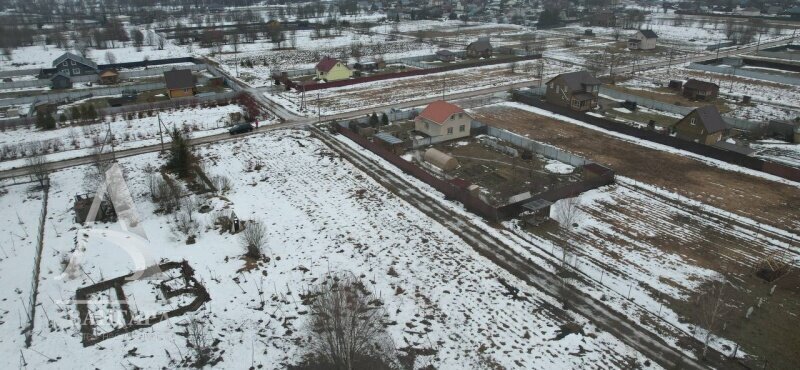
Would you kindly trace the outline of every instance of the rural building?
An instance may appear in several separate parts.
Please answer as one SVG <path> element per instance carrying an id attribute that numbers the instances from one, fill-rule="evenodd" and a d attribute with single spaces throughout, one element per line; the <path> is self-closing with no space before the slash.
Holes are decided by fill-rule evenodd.
<path id="1" fill-rule="evenodd" d="M 693 141 L 709 145 L 714 144 L 721 140 L 728 127 L 722 118 L 716 107 L 712 105 L 709 105 L 695 109 L 675 124 L 673 129 L 677 137 L 684 140 Z"/>
<path id="2" fill-rule="evenodd" d="M 599 88 L 602 83 L 586 71 L 576 71 L 578 72 L 564 73 L 559 75 L 548 81 L 545 96 L 547 102 L 579 111 L 587 111 L 596 107 L 598 102 Z"/>
<path id="3" fill-rule="evenodd" d="M 86 58 L 70 53 L 65 53 L 52 62 L 52 66 L 60 73 L 62 73 L 70 77 L 74 76 L 89 75 L 97 74 L 98 70 L 97 64 Z"/>
<path id="4" fill-rule="evenodd" d="M 657 36 L 654 31 L 650 30 L 640 30 L 628 40 L 628 48 L 631 50 L 651 50 L 656 48 Z"/>
<path id="5" fill-rule="evenodd" d="M 442 50 L 436 51 L 436 56 L 439 61 L 446 62 L 451 62 L 455 61 L 455 57 L 456 58 L 454 53 L 448 50 Z"/>
<path id="6" fill-rule="evenodd" d="M 441 169 L 441 170 L 448 171 L 456 169 L 460 165 L 457 159 L 438 150 L 434 148 L 430 148 L 425 151 L 423 155 L 423 159 L 427 162 Z"/>
<path id="7" fill-rule="evenodd" d="M 481 37 L 477 40 L 467 45 L 466 52 L 466 56 L 469 58 L 488 58 L 492 56 L 493 49 L 489 37 Z"/>
<path id="8" fill-rule="evenodd" d="M 115 84 L 119 82 L 119 73 L 114 69 L 109 69 L 102 71 L 99 76 L 102 84 Z"/>
<path id="9" fill-rule="evenodd" d="M 395 136 L 388 132 L 378 132 L 373 137 L 374 141 L 386 149 L 398 155 L 402 154 L 405 150 L 406 145 L 405 145 L 404 141 Z"/>
<path id="10" fill-rule="evenodd" d="M 431 137 L 444 137 L 447 139 L 452 139 L 469 136 L 470 132 L 471 118 L 463 109 L 458 106 L 442 100 L 439 100 L 428 105 L 415 119 L 415 130 Z"/>
<path id="11" fill-rule="evenodd" d="M 602 12 L 595 13 L 589 16 L 587 24 L 591 26 L 604 27 L 615 27 L 617 22 L 616 15 L 611 11 L 600 11 Z"/>
<path id="12" fill-rule="evenodd" d="M 323 59 L 318 62 L 315 68 L 316 72 L 316 78 L 320 80 L 329 81 L 334 81 L 348 79 L 352 77 L 353 72 L 343 63 L 334 58 L 327 57 L 323 57 Z"/>
<path id="13" fill-rule="evenodd" d="M 51 83 L 51 89 L 67 89 L 72 87 L 72 83 L 71 79 L 69 75 L 63 72 L 58 72 L 50 79 Z"/>
<path id="14" fill-rule="evenodd" d="M 185 69 L 172 69 L 172 70 L 164 72 L 164 76 L 167 90 L 168 90 L 168 94 L 171 99 L 188 96 L 192 96 L 197 93 L 194 75 L 193 77 L 191 70 Z"/>
<path id="15" fill-rule="evenodd" d="M 690 79 L 683 84 L 683 96 L 684 96 L 690 99 L 695 99 L 702 100 L 715 98 L 718 94 L 719 90 L 719 86 L 713 83 L 694 79 Z"/>

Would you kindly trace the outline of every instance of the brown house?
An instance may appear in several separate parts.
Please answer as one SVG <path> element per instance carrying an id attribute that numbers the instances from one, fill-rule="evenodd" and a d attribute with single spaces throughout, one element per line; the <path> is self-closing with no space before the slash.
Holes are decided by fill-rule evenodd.
<path id="1" fill-rule="evenodd" d="M 677 137 L 684 140 L 699 142 L 707 145 L 711 145 L 720 141 L 728 128 L 728 126 L 722 118 L 716 107 L 712 105 L 697 108 L 676 123 L 673 129 Z"/>
<path id="2" fill-rule="evenodd" d="M 168 94 L 171 99 L 188 96 L 193 96 L 197 92 L 195 79 L 190 70 L 186 69 L 177 70 L 179 69 L 172 69 L 172 70 L 164 72 L 164 76 L 167 90 L 168 90 Z"/>
<path id="3" fill-rule="evenodd" d="M 683 85 L 683 96 L 684 96 L 690 99 L 703 100 L 715 98 L 718 94 L 719 90 L 719 86 L 713 83 L 694 79 L 690 79 L 685 83 Z"/>
<path id="4" fill-rule="evenodd" d="M 114 69 L 108 69 L 103 71 L 99 74 L 99 75 L 101 83 L 104 84 L 108 85 L 113 84 L 117 84 L 119 81 L 119 73 Z"/>
<path id="5" fill-rule="evenodd" d="M 466 51 L 466 56 L 469 58 L 488 58 L 492 56 L 493 50 L 489 37 L 481 37 L 476 41 L 472 42 L 467 46 Z"/>
<path id="6" fill-rule="evenodd" d="M 598 102 L 599 86 L 603 83 L 585 71 L 577 71 L 579 72 L 564 73 L 559 75 L 548 81 L 545 96 L 547 102 L 579 111 L 587 111 L 596 107 Z"/>

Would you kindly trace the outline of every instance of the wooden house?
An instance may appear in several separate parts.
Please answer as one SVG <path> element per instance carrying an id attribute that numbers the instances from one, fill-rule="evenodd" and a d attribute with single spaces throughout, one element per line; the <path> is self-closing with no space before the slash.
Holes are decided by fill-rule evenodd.
<path id="1" fill-rule="evenodd" d="M 656 44 L 658 37 L 653 30 L 638 30 L 628 41 L 628 48 L 631 50 L 651 50 L 656 48 Z"/>
<path id="2" fill-rule="evenodd" d="M 493 50 L 489 37 L 481 37 L 476 41 L 472 42 L 467 46 L 466 51 L 466 56 L 469 58 L 488 58 L 492 56 Z"/>
<path id="3" fill-rule="evenodd" d="M 700 100 L 714 99 L 718 94 L 719 90 L 719 86 L 713 83 L 694 79 L 690 79 L 683 84 L 683 95 L 689 99 Z"/>
<path id="4" fill-rule="evenodd" d="M 98 69 L 97 64 L 86 58 L 70 53 L 65 53 L 52 62 L 52 66 L 57 70 L 57 73 L 61 73 L 69 77 L 98 74 Z"/>
<path id="5" fill-rule="evenodd" d="M 586 71 L 579 71 L 575 72 L 560 74 L 547 82 L 546 89 L 545 98 L 547 102 L 579 111 L 587 111 L 595 108 L 598 102 L 599 88 L 602 83 Z"/>
<path id="6" fill-rule="evenodd" d="M 194 77 L 190 69 L 172 69 L 172 70 L 164 72 L 164 77 L 168 94 L 171 99 L 195 95 L 197 93 L 195 77 Z"/>
<path id="7" fill-rule="evenodd" d="M 722 118 L 716 107 L 712 105 L 697 108 L 688 114 L 674 125 L 673 130 L 677 137 L 681 139 L 711 145 L 720 141 L 727 130 L 728 126 Z"/>

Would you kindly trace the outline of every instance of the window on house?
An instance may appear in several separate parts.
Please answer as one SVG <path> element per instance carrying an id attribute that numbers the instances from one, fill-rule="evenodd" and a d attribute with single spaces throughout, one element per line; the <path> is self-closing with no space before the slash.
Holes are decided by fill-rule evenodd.
<path id="1" fill-rule="evenodd" d="M 451 127 L 450 126 L 447 130 L 447 134 L 453 134 L 453 128 Z"/>
<path id="2" fill-rule="evenodd" d="M 64 66 L 68 66 L 68 61 L 65 61 L 61 64 Z"/>
<path id="3" fill-rule="evenodd" d="M 461 132 L 465 132 L 465 125 L 460 125 L 459 127 L 459 131 Z"/>
<path id="4" fill-rule="evenodd" d="M 74 68 L 73 70 L 73 74 L 80 74 L 80 69 L 78 68 Z"/>
<path id="5" fill-rule="evenodd" d="M 690 124 L 693 125 L 697 124 L 696 123 L 696 118 L 691 118 L 690 120 Z"/>
<path id="6" fill-rule="evenodd" d="M 429 123 L 427 122 L 425 122 L 425 128 L 426 130 L 429 129 Z"/>
<path id="7" fill-rule="evenodd" d="M 72 66 L 76 65 L 76 62 L 74 60 L 71 60 L 71 65 L 74 65 Z"/>

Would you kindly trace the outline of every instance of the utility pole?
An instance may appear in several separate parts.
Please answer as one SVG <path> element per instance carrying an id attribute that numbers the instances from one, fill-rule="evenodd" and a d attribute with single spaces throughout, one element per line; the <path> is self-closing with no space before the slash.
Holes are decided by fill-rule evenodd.
<path id="1" fill-rule="evenodd" d="M 107 125 L 108 135 L 107 135 L 110 140 L 111 147 L 112 153 L 112 161 L 116 161 L 115 151 L 114 138 L 112 131 L 111 133 L 110 121 L 106 121 Z"/>
<path id="2" fill-rule="evenodd" d="M 446 76 L 444 74 L 442 77 L 442 99 L 444 102 L 445 98 L 446 80 Z"/>
<path id="3" fill-rule="evenodd" d="M 163 153 L 165 149 L 164 148 L 164 144 L 162 128 L 162 121 L 160 117 L 160 112 L 157 113 L 157 114 L 159 130 L 159 133 L 161 145 L 161 152 Z"/>
<path id="4" fill-rule="evenodd" d="M 318 123 L 321 122 L 321 114 L 320 97 L 320 93 L 318 90 L 317 101 L 318 121 Z"/>
<path id="5" fill-rule="evenodd" d="M 757 44 L 756 49 L 756 54 L 759 50 L 760 46 L 760 42 L 761 36 L 762 34 L 759 32 Z"/>

